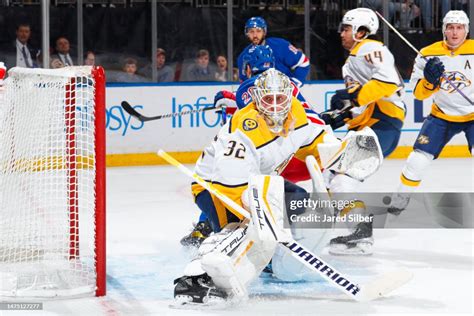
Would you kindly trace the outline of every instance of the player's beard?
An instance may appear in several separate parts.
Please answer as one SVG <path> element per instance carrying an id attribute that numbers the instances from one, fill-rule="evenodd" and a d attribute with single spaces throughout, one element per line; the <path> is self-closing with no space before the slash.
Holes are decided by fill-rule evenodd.
<path id="1" fill-rule="evenodd" d="M 262 45 L 263 41 L 263 38 L 261 39 L 260 40 L 258 36 L 256 36 L 252 38 L 252 44 L 255 45 Z"/>

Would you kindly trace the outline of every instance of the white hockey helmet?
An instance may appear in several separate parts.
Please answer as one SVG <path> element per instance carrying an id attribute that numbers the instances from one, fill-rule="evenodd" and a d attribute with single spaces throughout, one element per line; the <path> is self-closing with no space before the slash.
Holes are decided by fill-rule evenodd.
<path id="1" fill-rule="evenodd" d="M 293 87 L 289 78 L 279 71 L 273 68 L 270 68 L 261 74 L 255 81 L 254 86 L 251 91 L 253 99 L 256 105 L 258 112 L 263 115 L 269 128 L 273 133 L 277 134 L 283 131 L 285 123 L 291 108 L 292 95 Z"/>
<path id="2" fill-rule="evenodd" d="M 442 26 L 443 36 L 446 30 L 447 24 L 462 24 L 465 26 L 466 32 L 467 34 L 469 31 L 469 23 L 470 23 L 469 19 L 467 15 L 464 11 L 460 10 L 452 10 L 448 12 L 447 13 L 443 19 L 443 24 Z"/>
<path id="3" fill-rule="evenodd" d="M 354 37 L 360 27 L 365 27 L 369 30 L 369 34 L 367 36 L 376 34 L 379 27 L 379 21 L 377 16 L 372 9 L 365 8 L 357 8 L 349 11 L 344 15 L 340 26 L 340 32 L 343 25 L 348 25 L 352 26 L 353 34 L 353 40 L 359 41 Z"/>
<path id="4" fill-rule="evenodd" d="M 448 12 L 447 12 L 444 18 L 443 19 L 442 31 L 443 35 L 443 39 L 447 46 L 447 41 L 445 33 L 448 24 L 460 24 L 464 25 L 466 32 L 465 37 L 463 41 L 467 38 L 467 34 L 469 33 L 469 23 L 470 23 L 469 19 L 467 15 L 464 11 L 460 10 L 452 10 Z M 456 47 L 451 47 L 454 48 L 460 46 L 461 45 L 457 45 Z"/>

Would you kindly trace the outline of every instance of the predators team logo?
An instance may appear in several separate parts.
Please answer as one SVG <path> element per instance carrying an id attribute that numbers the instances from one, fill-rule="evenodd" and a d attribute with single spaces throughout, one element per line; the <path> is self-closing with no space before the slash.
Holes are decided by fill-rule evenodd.
<path id="1" fill-rule="evenodd" d="M 428 144 L 430 142 L 429 137 L 424 135 L 420 135 L 417 140 L 418 143 L 424 145 L 424 144 Z"/>
<path id="2" fill-rule="evenodd" d="M 458 71 L 454 71 L 450 72 L 445 72 L 446 77 L 460 90 L 471 85 L 471 81 L 462 73 Z M 447 81 L 443 78 L 441 78 L 441 82 L 440 87 L 441 89 L 446 91 L 449 93 L 453 93 L 455 90 L 448 81 Z"/>
<path id="3" fill-rule="evenodd" d="M 249 131 L 254 129 L 258 127 L 258 124 L 256 120 L 252 119 L 245 119 L 243 122 L 243 128 L 245 131 Z"/>

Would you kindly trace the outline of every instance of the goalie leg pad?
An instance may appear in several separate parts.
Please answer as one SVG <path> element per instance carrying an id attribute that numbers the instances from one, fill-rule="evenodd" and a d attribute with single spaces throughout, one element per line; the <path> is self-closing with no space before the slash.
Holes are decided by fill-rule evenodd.
<path id="1" fill-rule="evenodd" d="M 249 187 L 244 193 L 248 195 L 246 201 L 251 213 L 251 220 L 242 223 L 229 234 L 225 235 L 226 231 L 234 228 L 226 226 L 222 233 L 209 237 L 203 244 L 200 249 L 202 256 L 201 263 L 203 270 L 207 272 L 217 286 L 236 297 L 245 297 L 247 293 L 246 289 L 249 283 L 260 274 L 272 258 L 279 240 L 288 241 L 287 232 L 283 230 L 284 189 L 283 177 L 256 176 L 250 180 Z M 220 242 L 216 243 L 211 250 L 202 248 L 213 241 L 213 238 L 220 238 Z"/>

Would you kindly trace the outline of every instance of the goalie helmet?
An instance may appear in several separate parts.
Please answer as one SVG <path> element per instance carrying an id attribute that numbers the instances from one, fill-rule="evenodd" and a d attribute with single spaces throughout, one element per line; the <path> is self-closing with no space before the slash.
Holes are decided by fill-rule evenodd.
<path id="1" fill-rule="evenodd" d="M 251 91 L 253 99 L 256 105 L 258 112 L 262 114 L 269 128 L 273 133 L 277 134 L 283 131 L 285 122 L 291 109 L 292 93 L 293 87 L 290 80 L 287 76 L 273 68 L 270 68 L 261 74 L 255 81 L 254 86 Z"/>
<path id="2" fill-rule="evenodd" d="M 353 33 L 352 34 L 354 40 L 359 41 L 355 38 L 355 34 L 356 34 L 360 27 L 366 27 L 369 31 L 367 36 L 376 34 L 379 27 L 379 21 L 376 15 L 373 10 L 366 8 L 357 8 L 347 12 L 343 17 L 341 24 L 339 28 L 340 33 L 343 25 L 348 25 L 352 26 Z"/>
<path id="3" fill-rule="evenodd" d="M 274 67 L 275 63 L 275 58 L 274 58 L 272 49 L 267 45 L 257 45 L 250 47 L 243 57 L 243 68 L 246 72 L 247 66 L 250 66 L 253 75 L 261 73 L 269 69 Z"/>
<path id="4" fill-rule="evenodd" d="M 254 28 L 259 28 L 263 30 L 266 35 L 267 31 L 267 25 L 265 20 L 261 17 L 250 17 L 252 18 L 248 19 L 245 25 L 245 35 L 247 34 L 249 29 Z"/>

